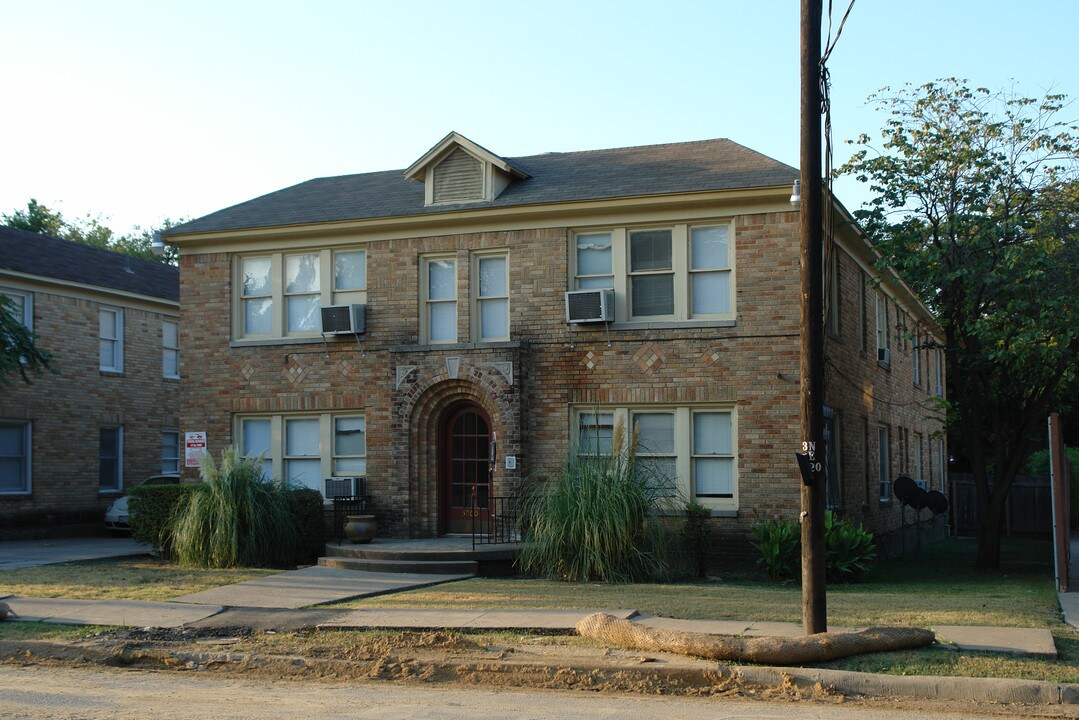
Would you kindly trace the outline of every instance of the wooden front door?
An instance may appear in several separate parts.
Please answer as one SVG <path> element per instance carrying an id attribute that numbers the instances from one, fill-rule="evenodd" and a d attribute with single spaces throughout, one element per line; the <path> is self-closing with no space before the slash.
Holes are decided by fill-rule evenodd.
<path id="1" fill-rule="evenodd" d="M 444 533 L 470 533 L 473 529 L 473 513 L 478 514 L 478 520 L 486 520 L 490 491 L 490 422 L 485 412 L 476 404 L 468 403 L 449 410 L 441 430 L 440 449 L 441 526 Z"/>

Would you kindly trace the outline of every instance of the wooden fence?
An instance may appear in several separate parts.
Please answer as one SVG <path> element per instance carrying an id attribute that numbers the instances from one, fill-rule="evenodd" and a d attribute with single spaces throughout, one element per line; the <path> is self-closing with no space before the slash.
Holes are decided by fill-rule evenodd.
<path id="1" fill-rule="evenodd" d="M 1050 476 L 1019 476 L 1014 481 L 1005 510 L 1004 536 L 1009 537 L 1052 537 L 1052 491 Z M 952 525 L 957 535 L 976 535 L 981 523 L 977 492 L 973 475 L 969 474 L 949 473 L 949 480 L 951 492 Z"/>

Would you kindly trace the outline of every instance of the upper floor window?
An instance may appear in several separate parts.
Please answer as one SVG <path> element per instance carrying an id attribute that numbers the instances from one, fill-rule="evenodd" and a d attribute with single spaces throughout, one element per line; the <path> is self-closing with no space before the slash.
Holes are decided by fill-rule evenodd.
<path id="1" fill-rule="evenodd" d="M 921 387 L 921 344 L 919 335 L 916 331 L 912 340 L 912 371 L 913 383 L 915 387 Z"/>
<path id="2" fill-rule="evenodd" d="M 457 341 L 457 299 L 456 260 L 452 257 L 427 257 L 422 260 L 422 282 L 423 312 L 421 333 L 425 342 L 433 344 L 444 343 L 453 343 Z"/>
<path id="3" fill-rule="evenodd" d="M 839 312 L 840 308 L 840 273 L 839 250 L 833 243 L 831 247 L 827 262 L 827 274 L 825 278 L 825 296 L 827 307 L 825 318 L 825 330 L 836 337 L 840 334 Z"/>
<path id="4" fill-rule="evenodd" d="M 0 494 L 22 494 L 29 493 L 31 489 L 31 422 L 5 422 L 0 424 Z"/>
<path id="5" fill-rule="evenodd" d="M 875 293 L 875 310 L 876 344 L 878 361 L 886 365 L 890 364 L 890 349 L 891 345 L 888 324 L 887 298 L 879 291 Z"/>
<path id="6" fill-rule="evenodd" d="M 33 296 L 31 292 L 10 289 L 6 288 L 0 288 L 0 294 L 8 298 L 14 306 L 12 309 L 12 317 L 28 329 L 33 331 Z"/>
<path id="7" fill-rule="evenodd" d="M 99 366 L 101 371 L 118 372 L 123 372 L 123 310 L 119 308 L 101 308 L 99 312 Z"/>
<path id="8" fill-rule="evenodd" d="M 935 394 L 938 396 L 944 396 L 944 385 L 943 380 L 944 374 L 944 370 L 943 366 L 944 362 L 943 353 L 939 348 L 934 351 L 935 365 Z"/>
<path id="9" fill-rule="evenodd" d="M 612 288 L 615 292 L 616 318 L 618 322 L 713 320 L 733 319 L 735 294 L 732 243 L 733 230 L 730 222 L 695 226 L 680 224 L 657 228 L 617 228 L 599 231 L 582 231 L 573 236 L 571 259 L 572 287 L 577 290 Z"/>
<path id="10" fill-rule="evenodd" d="M 612 239 L 610 231 L 601 233 L 581 233 L 576 236 L 576 273 L 574 285 L 576 289 L 614 288 L 614 278 L 612 268 Z"/>
<path id="11" fill-rule="evenodd" d="M 162 326 L 162 374 L 164 378 L 176 379 L 180 378 L 179 369 L 179 332 L 178 323 L 171 321 L 163 321 Z"/>
<path id="12" fill-rule="evenodd" d="M 336 304 L 366 303 L 366 255 L 364 250 L 334 250 L 324 249 L 298 253 L 272 253 L 239 258 L 236 265 L 234 336 L 240 339 L 270 339 L 288 337 L 318 337 L 321 332 L 320 307 Z"/>
<path id="13" fill-rule="evenodd" d="M 482 342 L 510 340 L 509 326 L 508 255 L 503 252 L 498 254 L 479 255 L 474 258 L 474 275 L 477 279 L 472 284 L 477 290 L 473 317 L 478 319 L 474 324 L 477 330 L 475 340 Z"/>

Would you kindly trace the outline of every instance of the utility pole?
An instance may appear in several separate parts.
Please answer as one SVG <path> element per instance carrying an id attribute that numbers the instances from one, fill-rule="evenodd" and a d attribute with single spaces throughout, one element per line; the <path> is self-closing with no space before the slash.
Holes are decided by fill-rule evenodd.
<path id="1" fill-rule="evenodd" d="M 802 605 L 803 625 L 807 635 L 827 631 L 826 594 L 826 552 L 824 540 L 825 491 L 823 429 L 824 375 L 823 280 L 823 217 L 821 135 L 821 32 L 822 0 L 801 0 L 801 105 L 800 180 L 802 199 L 800 215 L 801 306 L 800 327 L 800 422 L 803 458 L 801 496 Z"/>

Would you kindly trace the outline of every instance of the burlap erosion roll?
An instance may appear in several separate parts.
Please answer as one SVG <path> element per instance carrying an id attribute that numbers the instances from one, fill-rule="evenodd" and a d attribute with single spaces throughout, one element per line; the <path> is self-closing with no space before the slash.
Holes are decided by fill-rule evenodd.
<path id="1" fill-rule="evenodd" d="M 646 626 L 619 619 L 604 613 L 596 613 L 581 620 L 575 627 L 581 636 L 620 648 L 669 652 L 723 661 L 740 661 L 776 665 L 791 665 L 827 661 L 859 654 L 922 647 L 934 643 L 934 632 L 925 629 L 910 627 L 877 627 L 851 633 L 829 632 L 795 638 L 777 637 L 749 637 L 688 632 Z"/>

